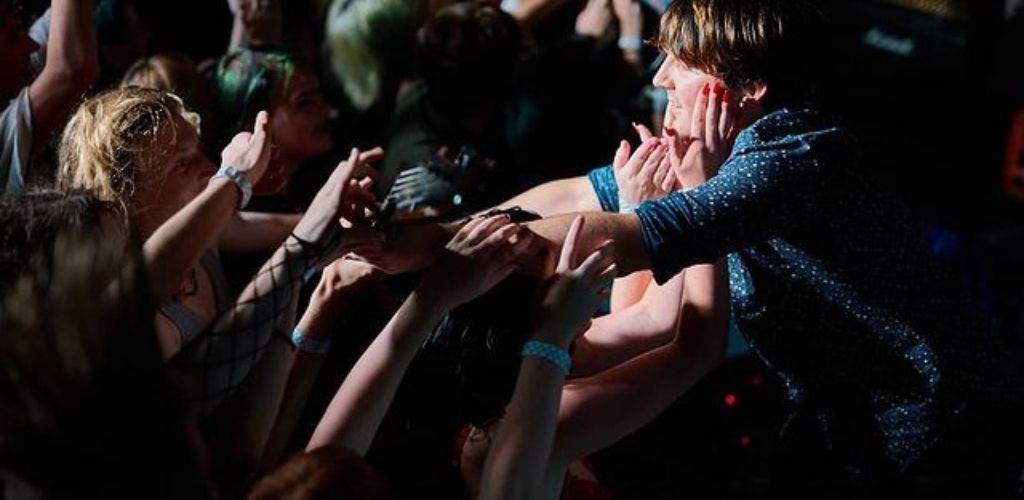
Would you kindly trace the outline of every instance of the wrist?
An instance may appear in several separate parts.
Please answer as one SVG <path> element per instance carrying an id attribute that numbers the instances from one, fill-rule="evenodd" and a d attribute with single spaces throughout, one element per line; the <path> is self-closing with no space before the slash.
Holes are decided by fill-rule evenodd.
<path id="1" fill-rule="evenodd" d="M 568 329 L 549 324 L 540 324 L 530 340 L 546 343 L 564 350 L 567 350 L 572 341 L 573 336 L 566 333 Z"/>
<path id="2" fill-rule="evenodd" d="M 633 51 L 639 53 L 643 47 L 643 40 L 639 33 L 633 34 L 628 34 L 624 32 L 620 36 L 617 43 L 619 48 L 625 52 Z"/>
<path id="3" fill-rule="evenodd" d="M 545 341 L 533 339 L 525 343 L 521 352 L 522 357 L 530 357 L 543 359 L 559 368 L 563 375 L 569 375 L 572 365 L 571 356 L 566 348 L 551 344 Z"/>
<path id="4" fill-rule="evenodd" d="M 225 181 L 232 183 L 237 189 L 240 195 L 240 198 L 238 206 L 239 210 L 243 209 L 248 203 L 252 195 L 252 184 L 244 172 L 230 165 L 225 165 L 220 167 L 216 173 L 210 178 L 210 183 Z"/>

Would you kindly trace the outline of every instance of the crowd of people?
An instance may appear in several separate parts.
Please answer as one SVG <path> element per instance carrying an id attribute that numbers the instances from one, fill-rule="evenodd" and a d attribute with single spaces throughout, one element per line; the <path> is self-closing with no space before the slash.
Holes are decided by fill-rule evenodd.
<path id="1" fill-rule="evenodd" d="M 233 21 L 218 34 L 158 30 L 161 8 L 140 0 L 0 0 L 0 190 L 0 483 L 4 498 L 352 498 L 611 499 L 588 457 L 642 428 L 714 370 L 723 359 L 731 322 L 784 387 L 793 411 L 780 431 L 766 496 L 1015 498 L 1024 464 L 1024 381 L 1018 360 L 975 314 L 953 278 L 935 263 L 910 212 L 860 174 L 856 142 L 843 126 L 817 106 L 818 39 L 829 24 L 821 3 L 808 0 L 332 0 L 328 1 L 232 0 L 205 9 L 229 11 Z"/>

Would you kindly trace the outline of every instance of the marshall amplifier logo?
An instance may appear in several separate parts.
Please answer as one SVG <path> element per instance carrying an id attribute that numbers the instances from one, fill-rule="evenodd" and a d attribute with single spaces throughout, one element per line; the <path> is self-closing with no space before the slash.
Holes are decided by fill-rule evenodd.
<path id="1" fill-rule="evenodd" d="M 866 45 L 875 49 L 903 57 L 909 57 L 913 55 L 917 47 L 917 43 L 913 38 L 887 34 L 879 26 L 873 26 L 865 32 L 862 38 L 862 42 Z"/>

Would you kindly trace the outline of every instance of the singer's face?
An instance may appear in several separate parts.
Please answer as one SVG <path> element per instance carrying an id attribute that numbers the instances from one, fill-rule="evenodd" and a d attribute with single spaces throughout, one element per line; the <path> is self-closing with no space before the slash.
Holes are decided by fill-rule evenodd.
<path id="1" fill-rule="evenodd" d="M 673 117 L 670 123 L 666 122 L 666 126 L 673 128 L 678 135 L 685 137 L 690 135 L 690 126 L 692 114 L 698 94 L 706 83 L 716 81 L 715 77 L 688 66 L 673 55 L 669 54 L 653 79 L 653 84 L 666 90 L 668 95 L 669 107 L 666 114 Z"/>

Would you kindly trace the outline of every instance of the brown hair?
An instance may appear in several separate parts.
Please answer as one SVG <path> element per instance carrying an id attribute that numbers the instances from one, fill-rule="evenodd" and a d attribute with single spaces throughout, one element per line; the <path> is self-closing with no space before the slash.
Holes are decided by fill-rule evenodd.
<path id="1" fill-rule="evenodd" d="M 390 488 L 379 473 L 361 456 L 343 447 L 337 446 L 326 446 L 293 457 L 257 483 L 247 500 L 318 500 L 322 499 L 367 500 L 382 500 L 391 498 Z"/>
<path id="2" fill-rule="evenodd" d="M 59 168 L 56 185 L 62 190 L 83 189 L 92 192 L 101 200 L 114 202 L 128 215 L 136 184 L 143 182 L 162 182 L 167 172 L 166 156 L 172 151 L 177 141 L 178 127 L 184 125 L 199 128 L 199 116 L 187 111 L 179 98 L 169 92 L 135 87 L 127 87 L 105 91 L 83 103 L 75 113 L 64 130 L 59 149 Z"/>
<path id="3" fill-rule="evenodd" d="M 767 85 L 774 100 L 783 100 L 805 97 L 811 88 L 812 61 L 816 60 L 814 33 L 823 23 L 823 18 L 817 8 L 803 0 L 675 0 L 668 8 L 662 18 L 659 36 L 655 42 L 659 49 L 676 57 L 689 66 L 721 79 L 731 88 L 740 89 L 759 84 Z"/>
<path id="4" fill-rule="evenodd" d="M 192 109 L 198 108 L 201 98 L 203 79 L 194 62 L 185 55 L 178 53 L 161 53 L 139 59 L 129 68 L 122 79 L 120 86 L 125 87 L 131 86 L 161 90 L 173 93 L 179 97 Z"/>

